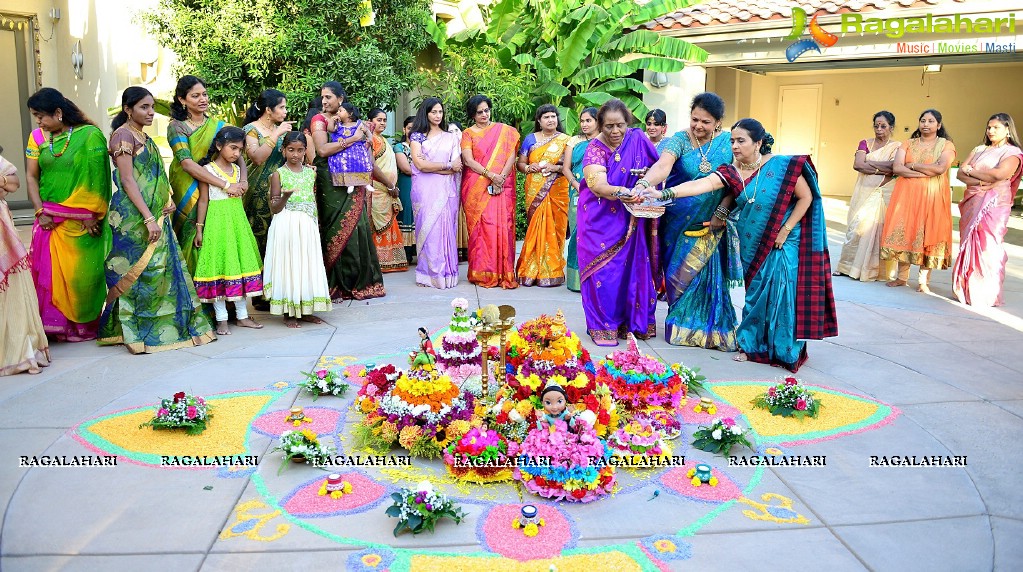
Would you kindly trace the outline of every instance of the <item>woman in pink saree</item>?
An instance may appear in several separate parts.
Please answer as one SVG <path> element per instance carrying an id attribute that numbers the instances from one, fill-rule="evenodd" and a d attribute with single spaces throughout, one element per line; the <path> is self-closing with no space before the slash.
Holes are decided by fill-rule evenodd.
<path id="1" fill-rule="evenodd" d="M 461 187 L 461 194 L 469 235 L 468 282 L 487 288 L 500 287 L 510 289 L 518 287 L 515 271 L 515 219 L 516 197 L 515 159 L 519 141 L 519 133 L 511 126 L 491 121 L 492 104 L 488 96 L 476 95 L 469 99 L 466 108 L 467 114 L 474 124 L 462 133 L 462 159 L 465 166 Z"/>
<path id="2" fill-rule="evenodd" d="M 957 299 L 963 304 L 988 307 L 1003 305 L 1002 292 L 1007 256 L 1003 241 L 1006 234 L 1013 198 L 1021 177 L 1023 158 L 1013 120 L 1008 114 L 998 113 L 989 119 L 983 144 L 973 149 L 958 171 L 958 179 L 968 185 L 960 205 L 960 251 L 953 268 L 953 290 Z"/>
<path id="3" fill-rule="evenodd" d="M 410 133 L 412 164 L 412 188 L 411 192 L 416 228 L 416 240 L 418 251 L 416 273 L 416 284 L 444 289 L 456 286 L 458 281 L 457 230 L 459 195 L 458 178 L 454 175 L 462 171 L 460 141 L 460 136 L 445 130 L 447 125 L 443 106 L 439 98 L 431 97 L 423 101 L 414 120 Z"/>

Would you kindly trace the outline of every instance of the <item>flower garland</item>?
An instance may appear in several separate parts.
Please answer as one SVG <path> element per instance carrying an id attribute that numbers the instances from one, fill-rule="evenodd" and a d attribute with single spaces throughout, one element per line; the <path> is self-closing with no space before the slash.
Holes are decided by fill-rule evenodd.
<path id="1" fill-rule="evenodd" d="M 174 429 L 183 428 L 188 435 L 199 435 L 205 430 L 212 415 L 212 408 L 203 398 L 180 391 L 174 394 L 172 399 L 162 399 L 153 419 L 142 424 L 138 427 L 151 427 L 155 429 Z"/>
<path id="2" fill-rule="evenodd" d="M 391 495 L 394 504 L 386 509 L 387 516 L 400 519 L 392 532 L 396 537 L 407 528 L 414 535 L 427 530 L 433 532 L 437 522 L 443 518 L 452 518 L 457 525 L 467 516 L 465 512 L 444 495 L 435 491 L 430 481 L 421 481 L 415 489 L 403 488 L 400 492 L 396 492 Z"/>
<path id="3" fill-rule="evenodd" d="M 769 388 L 765 393 L 758 396 L 751 401 L 754 406 L 761 409 L 768 409 L 772 415 L 787 417 L 795 417 L 801 419 L 807 417 L 816 418 L 824 404 L 812 394 L 805 386 L 798 385 L 797 379 L 793 377 L 786 377 L 783 382 Z"/>
<path id="4" fill-rule="evenodd" d="M 312 394 L 314 402 L 321 395 L 343 396 L 349 387 L 349 384 L 344 382 L 342 377 L 336 371 L 324 369 L 320 369 L 313 372 L 301 372 L 307 377 L 297 385 Z"/>
<path id="5" fill-rule="evenodd" d="M 615 484 L 615 467 L 606 461 L 611 453 L 592 429 L 585 425 L 576 432 L 569 431 L 567 424 L 559 420 L 552 428 L 532 429 L 521 446 L 509 443 L 510 454 L 537 462 L 514 468 L 514 475 L 528 491 L 549 499 L 587 503 L 610 494 Z"/>
<path id="6" fill-rule="evenodd" d="M 459 480 L 482 484 L 510 480 L 512 476 L 511 464 L 507 455 L 508 449 L 508 441 L 496 431 L 478 427 L 473 427 L 456 442 L 449 444 L 444 452 L 444 459 L 448 472 Z"/>
<path id="7" fill-rule="evenodd" d="M 728 456 L 731 449 L 734 445 L 740 444 L 752 449 L 751 444 L 747 437 L 747 433 L 733 418 L 715 418 L 710 426 L 700 426 L 694 434 L 693 446 L 701 450 L 721 455 Z"/>
<path id="8" fill-rule="evenodd" d="M 335 454 L 335 448 L 320 443 L 317 435 L 308 429 L 298 431 L 287 431 L 282 434 L 279 444 L 273 448 L 271 452 L 280 451 L 284 453 L 284 459 L 278 473 L 282 472 L 288 461 L 301 462 L 315 465 L 322 464 Z"/>

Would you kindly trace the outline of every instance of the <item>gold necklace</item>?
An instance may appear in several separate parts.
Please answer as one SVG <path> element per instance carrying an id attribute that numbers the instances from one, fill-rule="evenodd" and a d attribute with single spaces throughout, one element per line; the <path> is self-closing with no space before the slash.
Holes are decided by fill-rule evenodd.
<path id="1" fill-rule="evenodd" d="M 186 118 L 186 123 L 194 129 L 201 128 L 205 123 L 208 118 L 204 114 L 202 122 L 196 123 L 192 120 L 190 116 Z"/>
<path id="2" fill-rule="evenodd" d="M 707 154 L 703 152 L 702 147 L 699 143 L 699 141 L 691 131 L 686 131 L 691 143 L 698 152 L 701 157 L 701 161 L 698 168 L 700 172 L 706 174 L 712 171 L 713 167 L 708 158 L 710 149 L 708 146 Z M 713 139 L 712 137 L 708 143 L 713 144 Z"/>
<path id="3" fill-rule="evenodd" d="M 264 123 L 262 118 L 260 118 L 259 121 L 260 125 L 265 128 L 268 134 L 268 135 L 265 136 L 268 137 L 273 134 L 274 124 L 271 119 L 271 121 L 269 126 L 265 123 Z"/>
<path id="4" fill-rule="evenodd" d="M 738 161 L 739 167 L 743 170 L 752 171 L 756 170 L 761 166 L 761 162 L 763 158 L 762 154 L 758 153 L 756 161 L 753 163 L 743 163 L 742 161 Z"/>
<path id="5" fill-rule="evenodd" d="M 147 137 L 146 133 L 140 129 L 136 128 L 133 123 L 130 119 L 126 124 L 128 128 L 137 139 L 141 136 L 140 142 L 144 143 Z"/>

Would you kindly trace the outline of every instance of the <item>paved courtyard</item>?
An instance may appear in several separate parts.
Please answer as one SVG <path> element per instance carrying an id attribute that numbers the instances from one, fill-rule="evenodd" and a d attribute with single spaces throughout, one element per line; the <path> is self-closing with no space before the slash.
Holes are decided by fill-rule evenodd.
<path id="1" fill-rule="evenodd" d="M 597 360 L 605 355 L 585 337 L 580 296 L 564 289 L 479 290 L 464 280 L 451 291 L 416 288 L 413 273 L 385 275 L 386 298 L 335 306 L 324 324 L 293 330 L 263 315 L 264 330 L 239 329 L 203 347 L 141 356 L 88 343 L 52 346 L 53 364 L 40 375 L 0 378 L 0 493 L 4 513 L 0 541 L 2 570 L 297 570 L 301 569 L 588 570 L 773 570 L 791 567 L 834 570 L 1023 570 L 1023 440 L 1023 248 L 1011 245 L 1004 308 L 970 309 L 951 300 L 950 271 L 934 272 L 931 295 L 838 277 L 834 281 L 841 336 L 809 344 L 810 359 L 797 375 L 803 383 L 826 388 L 824 416 L 839 418 L 865 406 L 875 417 L 798 436 L 756 435 L 753 454 L 772 448 L 792 456 L 825 455 L 825 466 L 729 467 L 727 459 L 689 448 L 694 423 L 672 445 L 687 458 L 710 462 L 733 487 L 689 493 L 665 472 L 621 471 L 621 491 L 588 505 L 549 505 L 511 485 L 470 488 L 440 484 L 470 515 L 461 525 L 443 520 L 434 534 L 391 536 L 394 521 L 383 514 L 391 492 L 424 476 L 444 477 L 440 462 L 417 461 L 402 470 L 359 469 L 365 490 L 377 492 L 364 506 L 327 513 L 302 493 L 326 473 L 308 465 L 281 465 L 272 432 L 253 420 L 278 415 L 295 404 L 338 427 L 336 443 L 346 453 L 356 453 L 350 434 L 362 417 L 350 408 L 355 393 L 313 401 L 292 386 L 316 364 L 403 363 L 421 325 L 436 333 L 448 325 L 453 297 L 467 297 L 472 305 L 512 304 L 520 321 L 560 309 Z M 212 423 L 236 424 L 220 444 L 184 440 L 178 455 L 202 454 L 207 446 L 226 446 L 259 458 L 259 466 L 188 469 L 153 466 L 152 440 L 139 439 L 132 412 L 181 390 L 212 397 L 221 406 Z M 748 403 L 735 399 L 741 388 L 779 379 L 786 372 L 760 364 L 732 362 L 732 354 L 670 346 L 661 338 L 640 343 L 644 351 L 703 370 L 716 401 L 747 411 Z M 500 511 L 525 501 L 547 507 L 551 527 L 538 535 L 534 554 L 556 557 L 526 563 L 494 556 L 519 554 L 528 543 L 501 524 Z M 20 467 L 20 456 L 118 455 L 116 467 Z M 965 467 L 870 466 L 871 457 L 966 456 Z M 840 201 L 828 201 L 832 260 L 837 259 L 845 214 Z M 659 335 L 667 306 L 659 304 Z M 740 288 L 732 296 L 741 305 Z"/>

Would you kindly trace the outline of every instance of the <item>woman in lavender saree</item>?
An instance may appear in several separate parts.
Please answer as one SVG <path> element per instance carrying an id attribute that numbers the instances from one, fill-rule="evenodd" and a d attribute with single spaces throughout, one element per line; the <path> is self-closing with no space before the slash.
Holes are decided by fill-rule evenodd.
<path id="1" fill-rule="evenodd" d="M 1007 256 L 1003 241 L 1006 234 L 1013 198 L 1021 177 L 1023 157 L 1012 117 L 1000 112 L 989 119 L 983 144 L 972 151 L 958 173 L 958 179 L 968 185 L 960 205 L 960 251 L 953 268 L 953 290 L 957 299 L 962 303 L 975 306 L 999 306 L 1003 304 L 1002 292 Z"/>
<path id="2" fill-rule="evenodd" d="M 635 218 L 622 203 L 642 201 L 632 196 L 615 196 L 634 186 L 639 177 L 633 170 L 648 168 L 656 162 L 658 155 L 654 146 L 640 129 L 630 127 L 636 120 L 621 100 L 613 99 L 603 105 L 596 115 L 601 134 L 590 143 L 583 160 L 583 174 L 578 209 L 578 254 L 582 298 L 587 330 L 594 342 L 601 346 L 616 346 L 618 338 L 631 332 L 643 340 L 656 334 L 656 295 L 653 278 L 656 266 L 654 223 L 648 219 Z"/>
<path id="3" fill-rule="evenodd" d="M 421 105 L 413 123 L 410 136 L 413 174 L 411 195 L 416 227 L 416 242 L 418 250 L 416 273 L 416 284 L 444 289 L 456 286 L 458 281 L 457 230 L 459 195 L 459 183 L 455 174 L 461 172 L 461 136 L 447 131 L 442 127 L 447 125 L 443 106 L 439 98 L 428 98 Z"/>

